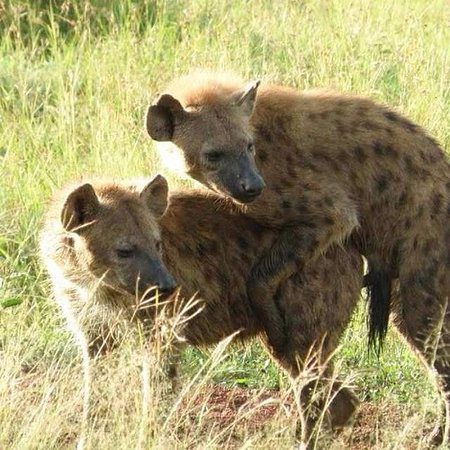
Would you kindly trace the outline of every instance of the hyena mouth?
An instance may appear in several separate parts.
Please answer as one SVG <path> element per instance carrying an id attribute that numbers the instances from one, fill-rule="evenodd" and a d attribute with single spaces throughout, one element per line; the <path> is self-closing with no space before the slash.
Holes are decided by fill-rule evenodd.
<path id="1" fill-rule="evenodd" d="M 251 203 L 255 200 L 260 196 L 260 192 L 254 192 L 256 193 L 251 193 L 243 195 L 235 195 L 233 198 L 239 202 L 245 204 Z"/>

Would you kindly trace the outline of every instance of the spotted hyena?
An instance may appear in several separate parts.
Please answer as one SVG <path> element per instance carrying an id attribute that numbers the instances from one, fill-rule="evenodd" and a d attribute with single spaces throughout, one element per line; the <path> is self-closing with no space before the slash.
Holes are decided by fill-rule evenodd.
<path id="1" fill-rule="evenodd" d="M 441 375 L 445 392 L 450 392 L 450 370 L 447 352 L 450 336 L 440 325 L 445 314 L 450 290 L 450 176 L 449 163 L 438 143 L 420 127 L 398 113 L 369 99 L 323 91 L 299 92 L 288 87 L 265 85 L 258 88 L 259 82 L 243 85 L 238 79 L 218 74 L 195 74 L 174 82 L 148 110 L 146 124 L 149 135 L 156 141 L 163 157 L 206 186 L 243 204 L 247 216 L 277 231 L 277 239 L 253 269 L 248 284 L 248 293 L 260 318 L 266 323 L 269 341 L 275 352 L 282 352 L 286 341 L 286 317 L 276 307 L 272 299 L 280 283 L 300 269 L 305 269 L 332 245 L 345 242 L 350 238 L 368 261 L 372 273 L 368 278 L 372 295 L 373 326 L 370 340 L 382 339 L 386 331 L 390 310 L 397 305 L 395 320 L 410 342 Z M 391 301 L 392 284 L 398 284 L 398 301 Z"/>
<path id="2" fill-rule="evenodd" d="M 181 287 L 181 302 L 197 293 L 205 308 L 182 329 L 183 336 L 190 345 L 201 346 L 213 344 L 238 331 L 242 340 L 262 334 L 265 326 L 254 313 L 246 292 L 246 281 L 252 267 L 265 250 L 272 246 L 277 235 L 273 230 L 263 227 L 216 195 L 193 191 L 173 193 L 165 215 L 159 217 L 166 206 L 167 186 L 165 179 L 159 175 L 142 190 L 131 184 L 84 184 L 58 195 L 49 210 L 41 238 L 42 254 L 52 279 L 56 298 L 76 333 L 80 327 L 90 343 L 103 341 L 112 327 L 108 317 L 117 317 L 117 312 L 128 319 L 148 321 L 149 308 L 135 314 L 136 297 L 133 286 L 143 289 L 156 285 L 167 290 L 174 289 L 174 278 Z M 276 307 L 286 318 L 287 341 L 283 353 L 272 354 L 278 362 L 293 378 L 297 376 L 310 352 L 320 351 L 319 363 L 329 370 L 329 357 L 336 347 L 354 309 L 362 283 L 362 262 L 359 253 L 355 250 L 334 246 L 306 268 L 283 283 L 276 295 Z M 335 383 L 336 396 L 328 412 L 331 427 L 338 428 L 349 422 L 358 402 L 352 391 Z"/>

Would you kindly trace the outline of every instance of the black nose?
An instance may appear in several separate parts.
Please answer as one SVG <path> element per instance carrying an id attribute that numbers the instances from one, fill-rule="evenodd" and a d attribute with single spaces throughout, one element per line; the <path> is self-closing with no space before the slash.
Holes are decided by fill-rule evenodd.
<path id="1" fill-rule="evenodd" d="M 265 184 L 261 176 L 252 180 L 243 180 L 241 183 L 241 188 L 245 195 L 252 196 L 256 196 L 260 195 L 265 186 Z"/>
<path id="2" fill-rule="evenodd" d="M 169 275 L 168 275 L 163 279 L 158 281 L 155 285 L 160 293 L 165 293 L 165 294 L 173 292 L 177 286 L 177 284 L 173 278 Z"/>

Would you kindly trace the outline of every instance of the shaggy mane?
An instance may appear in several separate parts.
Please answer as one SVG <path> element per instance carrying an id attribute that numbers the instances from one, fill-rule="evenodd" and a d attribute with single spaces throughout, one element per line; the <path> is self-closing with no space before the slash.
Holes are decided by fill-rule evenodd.
<path id="1" fill-rule="evenodd" d="M 245 83 L 238 77 L 232 74 L 211 72 L 207 71 L 197 71 L 177 79 L 169 85 L 165 92 L 173 96 L 180 101 L 184 108 L 206 105 L 220 105 L 228 103 L 231 95 L 235 92 L 244 87 Z"/>

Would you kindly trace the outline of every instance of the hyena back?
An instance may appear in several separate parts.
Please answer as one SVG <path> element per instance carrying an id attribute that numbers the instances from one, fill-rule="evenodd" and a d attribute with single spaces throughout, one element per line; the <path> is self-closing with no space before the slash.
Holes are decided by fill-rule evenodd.
<path id="1" fill-rule="evenodd" d="M 384 335 L 391 305 L 390 290 L 393 280 L 398 280 L 401 308 L 397 308 L 396 319 L 411 343 L 442 376 L 445 392 L 450 394 L 450 367 L 446 366 L 448 333 L 446 328 L 439 330 L 436 351 L 429 353 L 426 345 L 446 314 L 450 287 L 450 170 L 448 161 L 439 145 L 419 126 L 397 113 L 368 99 L 320 91 L 301 93 L 286 87 L 251 84 L 246 87 L 239 80 L 215 74 L 200 74 L 186 77 L 175 83 L 147 111 L 147 131 L 158 142 L 162 154 L 178 160 L 185 173 L 214 190 L 243 203 L 247 215 L 261 224 L 278 230 L 277 239 L 251 272 L 248 291 L 258 313 L 272 327 L 266 331 L 275 351 L 283 348 L 285 340 L 285 318 L 275 309 L 272 298 L 279 284 L 300 268 L 306 268 L 331 245 L 351 239 L 366 258 L 378 284 L 373 285 L 374 297 L 383 299 L 383 305 L 373 305 L 380 315 L 374 334 Z M 256 183 L 260 175 L 266 185 Z"/>
<path id="2" fill-rule="evenodd" d="M 61 224 L 60 210 L 65 202 L 56 202 L 53 207 L 41 240 L 45 261 L 52 275 L 56 297 L 60 294 L 61 282 L 71 288 L 62 303 L 64 313 L 69 306 L 74 317 L 78 319 L 79 304 L 86 301 L 82 294 L 86 288 L 95 286 L 93 306 L 88 305 L 85 312 L 89 316 L 97 302 L 109 309 L 112 317 L 121 311 L 123 317 L 133 317 L 146 323 L 149 319 L 144 310 L 141 314 L 135 315 L 136 298 L 132 290 L 125 287 L 121 281 L 126 271 L 122 259 L 135 259 L 139 251 L 148 252 L 161 270 L 167 268 L 181 287 L 181 302 L 197 293 L 204 307 L 182 330 L 183 336 L 190 345 L 201 346 L 213 344 L 238 331 L 241 339 L 262 335 L 266 327 L 253 312 L 253 305 L 248 301 L 245 284 L 251 269 L 263 251 L 271 246 L 276 236 L 271 229 L 262 227 L 217 196 L 198 192 L 185 192 L 172 195 L 166 212 L 156 225 L 155 216 L 160 214 L 165 204 L 162 198 L 165 189 L 160 177 L 145 188 L 146 195 L 140 194 L 138 189 L 116 184 L 89 185 L 87 201 L 96 204 L 98 209 L 88 207 L 83 197 L 78 195 L 76 209 L 85 213 L 76 215 L 84 226 L 70 229 Z M 316 351 L 320 357 L 318 362 L 329 370 L 329 356 L 334 351 L 355 307 L 362 282 L 362 261 L 357 251 L 336 246 L 308 267 L 303 273 L 295 275 L 282 285 L 277 295 L 277 307 L 289 320 L 286 325 L 288 337 L 284 351 L 272 355 L 291 376 L 296 377 L 310 353 Z M 352 392 L 336 383 L 337 394 L 328 411 L 332 427 L 341 427 L 350 421 L 358 402 Z M 89 328 L 90 341 L 100 338 L 111 323 L 98 320 L 96 329 Z M 104 208 L 111 209 L 117 224 L 110 220 L 112 216 L 98 214 Z M 147 274 L 148 284 L 159 281 L 157 272 Z M 136 255 L 119 256 L 125 247 Z M 130 278 L 138 276 L 129 260 Z M 140 237 L 140 242 L 133 241 L 135 235 Z M 157 254 L 160 241 L 161 255 Z"/>

